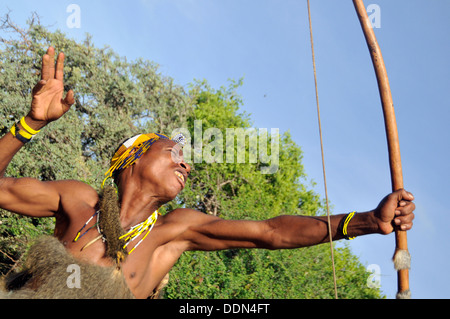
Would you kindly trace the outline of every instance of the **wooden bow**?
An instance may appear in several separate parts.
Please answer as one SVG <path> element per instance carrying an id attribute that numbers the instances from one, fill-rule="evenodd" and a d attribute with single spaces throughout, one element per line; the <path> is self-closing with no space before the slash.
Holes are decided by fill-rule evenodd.
<path id="1" fill-rule="evenodd" d="M 383 58 L 377 41 L 363 2 L 363 0 L 353 0 L 354 5 L 365 37 L 372 60 L 376 75 L 383 110 L 386 132 L 389 156 L 389 161 L 391 174 L 392 190 L 395 191 L 403 188 L 403 181 L 399 142 L 393 102 L 388 78 Z M 408 250 L 406 232 L 396 228 L 395 232 L 396 244 L 396 248 L 394 256 L 394 265 L 398 275 L 398 286 L 397 299 L 410 299 L 409 280 L 410 256 Z"/>

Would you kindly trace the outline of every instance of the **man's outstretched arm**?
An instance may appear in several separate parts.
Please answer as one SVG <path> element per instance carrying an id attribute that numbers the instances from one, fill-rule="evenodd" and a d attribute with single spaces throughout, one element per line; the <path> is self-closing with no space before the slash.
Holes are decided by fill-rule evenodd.
<path id="1" fill-rule="evenodd" d="M 18 118 L 17 123 L 13 129 L 0 139 L 0 207 L 17 213 L 36 217 L 51 216 L 59 207 L 59 187 L 56 187 L 55 182 L 42 182 L 32 178 L 11 178 L 5 177 L 6 169 L 16 153 L 20 150 L 30 136 L 52 121 L 56 120 L 66 113 L 74 102 L 73 91 L 69 91 L 63 100 L 64 91 L 63 76 L 64 54 L 59 53 L 55 67 L 54 59 L 55 51 L 51 46 L 43 57 L 42 64 L 41 79 L 33 89 L 32 94 L 32 102 L 30 111 L 20 122 Z"/>
<path id="2" fill-rule="evenodd" d="M 180 223 L 190 224 L 178 239 L 184 241 L 186 245 L 186 250 L 217 250 L 233 248 L 252 248 L 283 249 L 298 248 L 329 242 L 328 221 L 326 216 L 320 217 L 298 216 L 285 215 L 262 221 L 249 221 L 227 220 L 185 209 L 169 217 L 168 222 L 172 217 Z M 394 227 L 399 227 L 403 230 L 411 229 L 414 216 L 413 212 L 415 208 L 412 194 L 404 190 L 400 190 L 386 196 L 374 210 L 362 213 L 356 213 L 346 227 L 348 237 L 360 236 L 374 233 L 383 234 L 393 233 Z M 331 233 L 333 240 L 343 239 L 342 226 L 342 220 L 348 214 L 331 215 Z"/>

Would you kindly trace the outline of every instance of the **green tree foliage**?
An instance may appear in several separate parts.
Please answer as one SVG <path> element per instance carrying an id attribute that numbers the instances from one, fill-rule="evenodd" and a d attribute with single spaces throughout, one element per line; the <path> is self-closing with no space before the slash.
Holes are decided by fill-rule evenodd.
<path id="1" fill-rule="evenodd" d="M 98 189 L 112 153 L 123 139 L 143 131 L 154 131 L 170 134 L 174 128 L 185 127 L 194 136 L 195 121 L 201 120 L 203 133 L 209 128 L 216 128 L 225 134 L 227 128 L 253 128 L 249 115 L 241 111 L 242 102 L 236 91 L 243 81 L 231 82 L 228 87 L 213 89 L 205 81 L 192 83 L 187 90 L 175 84 L 174 80 L 159 73 L 157 64 L 143 59 L 128 61 L 109 48 L 96 48 L 89 34 L 81 44 L 70 39 L 58 31 L 52 32 L 40 25 L 37 15 L 30 17 L 26 30 L 14 24 L 7 15 L 1 20 L 0 39 L 0 134 L 5 134 L 14 122 L 27 113 L 31 98 L 31 89 L 38 80 L 42 56 L 49 44 L 66 53 L 65 74 L 66 89 L 72 88 L 75 92 L 76 103 L 64 118 L 51 124 L 15 156 L 7 171 L 7 175 L 17 177 L 28 176 L 44 180 L 67 179 L 79 179 Z M 325 244 L 307 248 L 288 250 L 232 250 L 213 252 L 190 252 L 183 255 L 170 274 L 171 279 L 165 291 L 165 298 L 334 298 L 329 244 Z M 265 164 L 260 162 L 230 163 L 224 161 L 192 163 L 194 169 L 185 189 L 176 200 L 164 206 L 163 211 L 179 207 L 190 207 L 228 219 L 268 219 L 282 214 L 303 215 L 324 214 L 322 199 L 306 186 L 308 182 L 302 163 L 302 151 L 292 140 L 288 132 L 281 136 L 271 137 L 279 142 L 279 169 L 273 174 L 262 174 L 261 169 Z M 8 272 L 24 251 L 32 238 L 53 231 L 53 219 L 36 219 L 17 216 L 5 211 L 0 211 L 0 273 Z M 338 293 L 341 298 L 383 298 L 379 290 L 367 288 L 366 281 L 369 275 L 347 246 L 334 250 L 338 281 Z M 251 150 L 248 140 L 245 147 L 247 159 Z"/>
<path id="2" fill-rule="evenodd" d="M 308 248 L 289 250 L 264 250 L 252 249 L 211 252 L 191 252 L 184 254 L 171 272 L 171 279 L 166 290 L 166 297 L 172 298 L 334 298 L 334 291 L 329 243 Z M 275 174 L 261 174 L 261 163 L 226 163 L 224 154 L 223 163 L 194 163 L 194 170 L 185 191 L 180 195 L 178 204 L 193 207 L 206 213 L 216 215 L 226 219 L 268 219 L 282 214 L 289 215 L 316 215 L 324 214 L 323 203 L 318 195 L 306 187 L 307 180 L 301 160 L 302 154 L 301 150 L 292 140 L 288 132 L 280 137 L 279 169 Z M 251 128 L 251 124 L 248 115 L 240 112 L 241 101 L 236 93 L 241 81 L 215 91 L 204 82 L 195 87 L 197 100 L 195 104 L 192 118 L 187 119 L 189 131 L 194 134 L 193 121 L 201 119 L 203 131 L 213 127 L 223 130 L 233 127 Z M 338 292 L 340 298 L 381 298 L 379 290 L 369 289 L 366 284 L 368 275 L 364 268 L 347 246 L 335 250 Z M 205 145 L 210 141 L 204 139 Z"/>

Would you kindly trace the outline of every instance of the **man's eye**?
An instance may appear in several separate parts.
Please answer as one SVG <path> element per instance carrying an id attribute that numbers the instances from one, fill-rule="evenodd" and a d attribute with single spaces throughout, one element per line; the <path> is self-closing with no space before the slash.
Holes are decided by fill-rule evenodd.
<path id="1" fill-rule="evenodd" d="M 172 160 L 177 163 L 178 163 L 182 161 L 182 157 L 177 150 L 172 150 L 171 153 Z"/>

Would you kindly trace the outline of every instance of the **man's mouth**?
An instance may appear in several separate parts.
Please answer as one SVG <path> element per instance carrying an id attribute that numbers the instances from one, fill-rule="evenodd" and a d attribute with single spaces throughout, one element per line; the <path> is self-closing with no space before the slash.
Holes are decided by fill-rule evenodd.
<path id="1" fill-rule="evenodd" d="M 185 182 L 185 178 L 183 174 L 178 171 L 176 171 L 174 172 L 177 177 L 178 177 L 181 182 L 184 188 Z"/>

